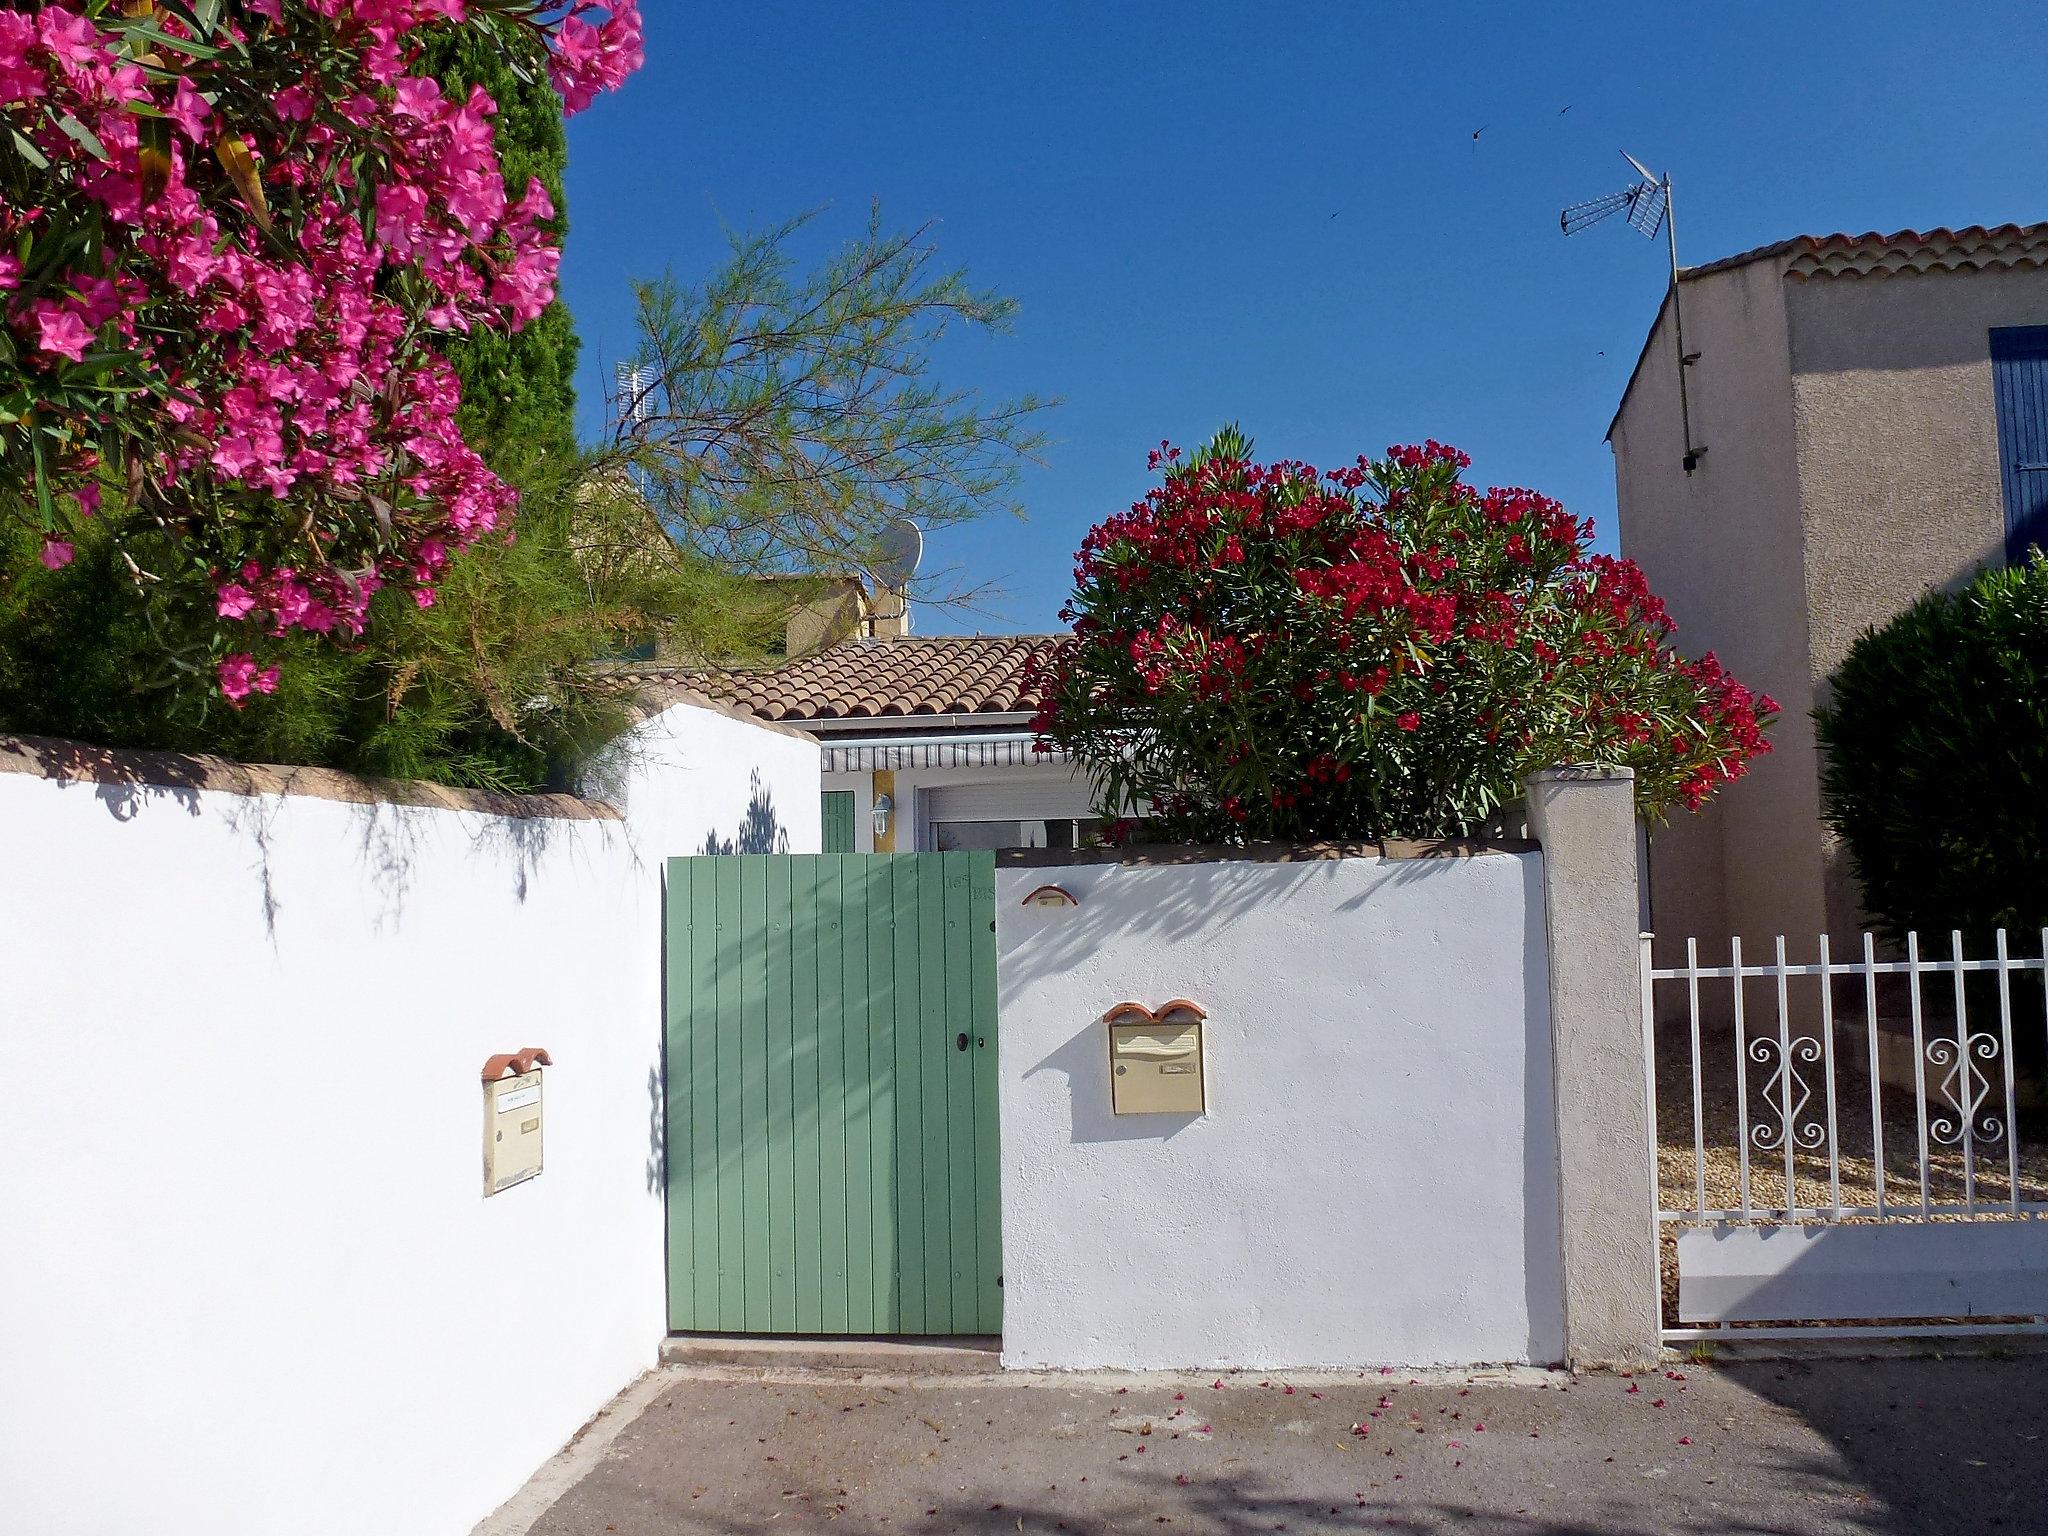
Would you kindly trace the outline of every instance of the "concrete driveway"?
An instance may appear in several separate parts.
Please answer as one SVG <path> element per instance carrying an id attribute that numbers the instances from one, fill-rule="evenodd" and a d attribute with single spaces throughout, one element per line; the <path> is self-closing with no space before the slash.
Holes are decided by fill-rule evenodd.
<path id="1" fill-rule="evenodd" d="M 991 1533 L 1450 1531 L 1454 1532 L 1647 1534 L 2048 1531 L 2048 1357 L 2010 1359 L 1842 1361 L 1687 1367 L 1636 1378 L 1335 1376 L 825 1378 L 796 1372 L 671 1371 L 641 1386 L 632 1418 L 600 1449 L 586 1447 L 572 1487 L 536 1485 L 517 1528 L 542 1536 L 737 1536 L 823 1526 L 842 1532 Z"/>

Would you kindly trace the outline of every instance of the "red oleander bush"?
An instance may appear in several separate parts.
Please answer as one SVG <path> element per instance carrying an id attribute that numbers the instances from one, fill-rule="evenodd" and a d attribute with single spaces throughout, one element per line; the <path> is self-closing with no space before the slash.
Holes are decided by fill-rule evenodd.
<path id="1" fill-rule="evenodd" d="M 1534 491 L 1467 486 L 1467 456 L 1434 442 L 1324 473 L 1299 462 L 1255 463 L 1243 435 L 1228 429 L 1184 463 L 1175 448 L 1152 455 L 1162 483 L 1087 536 L 1064 617 L 1074 632 L 1035 678 L 1044 704 L 1035 724 L 1042 749 L 1064 749 L 1094 776 L 1106 814 L 1141 809 L 1147 838 L 1176 841 L 1467 836 L 1487 828 L 1535 770 L 1578 761 L 1631 766 L 1644 813 L 1700 804 L 1762 752 L 1777 705 L 1730 678 L 1711 654 L 1689 661 L 1670 646 L 1674 624 L 1633 563 L 1589 552 L 1591 526 Z"/>

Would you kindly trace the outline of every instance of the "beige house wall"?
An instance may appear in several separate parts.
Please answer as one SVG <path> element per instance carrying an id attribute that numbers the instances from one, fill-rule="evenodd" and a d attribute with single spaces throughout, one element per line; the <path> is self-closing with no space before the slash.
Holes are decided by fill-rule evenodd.
<path id="1" fill-rule="evenodd" d="M 1690 656 L 1713 650 L 1739 679 L 1778 698 L 1786 712 L 1773 734 L 1774 751 L 1697 815 L 1679 811 L 1651 839 L 1651 899 L 1660 958 L 1682 959 L 1685 937 L 1698 936 L 1703 955 L 1724 960 L 1727 936 L 1740 933 L 1746 946 L 1769 945 L 1777 934 L 1813 934 L 1824 919 L 1824 863 L 1818 825 L 1817 759 L 1810 721 L 1813 676 L 1804 623 L 1806 593 L 1784 283 L 1776 264 L 1767 261 L 1687 280 L 1683 286 L 1687 348 L 1700 356 L 1689 372 L 1693 443 L 1708 449 L 1691 475 L 1683 470 L 1675 333 L 1668 299 L 1612 431 L 1623 554 L 1641 564 L 1679 626 L 1674 642 Z"/>
<path id="2" fill-rule="evenodd" d="M 1863 630 L 1886 621 L 1931 588 L 1955 588 L 1985 565 L 2003 560 L 2004 510 L 1989 341 L 1992 327 L 2048 324 L 2048 270 L 2008 269 L 1782 280 L 1789 326 L 1792 402 L 1801 473 L 1799 483 L 1812 682 L 1816 698 Z M 1834 934 L 1854 933 L 1862 924 L 1858 892 L 1845 855 L 1825 836 L 1827 924 Z"/>

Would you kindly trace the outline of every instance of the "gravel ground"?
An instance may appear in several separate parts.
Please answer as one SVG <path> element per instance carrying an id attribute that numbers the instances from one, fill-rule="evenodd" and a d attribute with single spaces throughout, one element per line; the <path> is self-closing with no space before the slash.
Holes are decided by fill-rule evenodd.
<path id="1" fill-rule="evenodd" d="M 1698 1182 L 1688 1044 L 1681 1035 L 1660 1035 L 1658 1062 L 1660 1200 L 1667 1209 L 1685 1209 L 1698 1203 Z M 1740 1205 L 1739 1119 L 1732 1042 L 1702 1047 L 1709 1060 L 1702 1084 L 1706 1201 L 1710 1208 Z M 1875 1205 L 1874 1139 L 1867 1068 L 1838 1050 L 1836 1062 L 1836 1124 L 1841 1146 L 1841 1200 L 1850 1207 Z M 1881 1086 L 1886 1199 L 1893 1204 L 1919 1204 L 1918 1109 L 1912 1089 L 1886 1084 Z M 1751 1063 L 1747 1094 L 1751 1124 L 1750 1197 L 1753 1207 L 1782 1207 L 1785 1183 L 1782 1150 L 1759 1148 L 1753 1136 L 1758 1126 L 1775 1130 L 1782 1116 L 1777 1095 L 1766 1093 L 1773 1067 Z M 2020 1199 L 2048 1201 L 2048 1117 L 2022 1112 L 2019 1118 Z M 2012 1190 L 2007 1143 L 2002 1134 L 1996 1141 L 1973 1140 L 1975 1194 L 1980 1203 L 2006 1201 Z M 1963 1150 L 1937 1145 L 1930 1136 L 1929 1189 L 1932 1201 L 1962 1201 L 1965 1191 Z M 1832 1205 L 1827 1161 L 1821 1150 L 1794 1150 L 1797 1205 Z M 1819 1062 L 1804 1068 L 1812 1094 L 1798 1120 L 1824 1131 L 1827 1115 Z M 1927 1110 L 1931 1124 L 1949 1107 L 1931 1081 Z"/>

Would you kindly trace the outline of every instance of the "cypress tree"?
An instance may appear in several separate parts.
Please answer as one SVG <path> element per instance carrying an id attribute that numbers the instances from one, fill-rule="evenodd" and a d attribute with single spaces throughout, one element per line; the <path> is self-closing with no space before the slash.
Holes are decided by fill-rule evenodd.
<path id="1" fill-rule="evenodd" d="M 464 402 L 459 419 L 467 439 L 500 472 L 516 480 L 538 454 L 560 461 L 576 449 L 574 376 L 579 345 L 570 313 L 558 299 L 516 335 L 487 334 L 451 341 L 445 350 L 462 381 Z M 422 72 L 432 71 L 451 98 L 463 99 L 479 84 L 498 102 L 494 131 L 509 200 L 523 198 L 531 180 L 538 177 L 557 210 L 550 227 L 559 240 L 566 232 L 564 176 L 568 151 L 561 102 L 536 64 L 531 78 L 521 78 L 493 41 L 466 29 L 442 29 L 424 52 Z"/>

